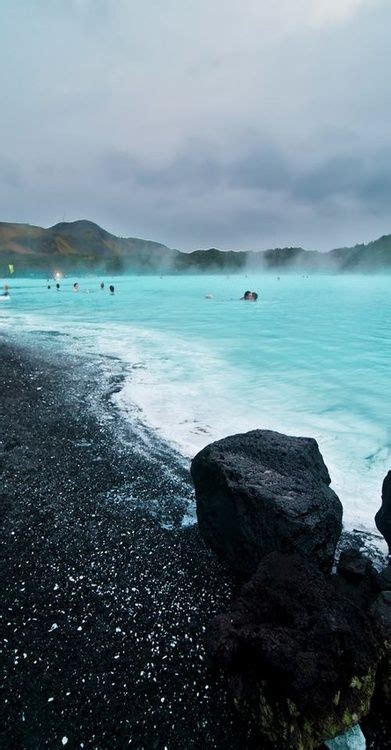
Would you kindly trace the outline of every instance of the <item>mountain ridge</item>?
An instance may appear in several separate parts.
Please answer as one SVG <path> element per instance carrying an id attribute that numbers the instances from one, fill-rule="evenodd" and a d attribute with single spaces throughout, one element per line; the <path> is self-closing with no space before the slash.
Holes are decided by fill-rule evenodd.
<path id="1" fill-rule="evenodd" d="M 13 265 L 17 275 L 45 275 L 49 277 L 58 270 L 64 273 L 89 273 L 93 272 L 120 273 L 167 272 L 171 273 L 198 272 L 232 272 L 244 270 L 289 271 L 368 272 L 391 271 L 391 235 L 385 235 L 369 243 L 337 248 L 324 253 L 299 247 L 272 248 L 260 251 L 222 250 L 214 248 L 184 252 L 170 248 L 161 243 L 134 237 L 118 237 L 85 218 L 71 222 L 59 222 L 48 228 L 23 223 L 0 222 L 0 274 L 5 272 L 9 264 Z"/>

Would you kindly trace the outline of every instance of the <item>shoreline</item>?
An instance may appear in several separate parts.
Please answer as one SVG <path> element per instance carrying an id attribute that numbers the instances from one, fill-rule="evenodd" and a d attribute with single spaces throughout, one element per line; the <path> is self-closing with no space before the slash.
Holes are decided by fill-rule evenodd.
<path id="1" fill-rule="evenodd" d="M 1 502 L 3 521 L 3 592 L 6 638 L 4 652 L 6 682 L 4 730 L 0 737 L 3 748 L 60 748 L 65 737 L 70 748 L 175 748 L 267 749 L 267 745 L 234 709 L 223 676 L 210 669 L 205 650 L 205 629 L 214 615 L 227 610 L 236 591 L 235 584 L 200 538 L 197 526 L 181 527 L 194 493 L 180 457 L 156 436 L 144 440 L 138 429 L 124 418 L 112 399 L 123 379 L 122 365 L 118 360 L 97 356 L 93 359 L 19 345 L 0 335 L 0 382 L 4 396 L 0 405 L 1 423 L 5 426 L 0 439 Z M 374 716 L 362 722 L 370 749 L 383 750 L 387 730 L 382 717 Z"/>
<path id="2" fill-rule="evenodd" d="M 170 460 L 167 454 L 147 455 L 111 403 L 109 390 L 116 387 L 115 377 L 108 390 L 96 362 L 84 364 L 81 358 L 43 353 L 20 347 L 1 336 L 0 379 L 2 386 L 1 422 L 6 428 L 1 437 L 1 498 L 3 521 L 3 596 L 7 640 L 5 644 L 6 706 L 2 748 L 60 747 L 66 737 L 70 747 L 105 748 L 130 746 L 150 748 L 211 747 L 227 748 L 254 747 L 250 729 L 244 726 L 230 703 L 222 677 L 209 670 L 204 650 L 204 629 L 213 615 L 227 607 L 233 593 L 233 584 L 201 540 L 196 527 L 180 528 L 179 521 L 189 499 L 183 500 L 184 474 L 174 455 L 163 473 L 160 462 Z M 170 518 L 172 529 L 162 528 L 162 518 Z"/>

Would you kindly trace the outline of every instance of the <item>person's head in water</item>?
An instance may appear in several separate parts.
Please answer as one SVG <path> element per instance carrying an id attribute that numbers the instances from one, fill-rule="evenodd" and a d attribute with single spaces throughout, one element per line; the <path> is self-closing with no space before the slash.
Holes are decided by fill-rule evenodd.
<path id="1" fill-rule="evenodd" d="M 59 290 L 60 290 L 60 284 L 58 283 L 56 283 L 56 289 Z"/>
<path id="2" fill-rule="evenodd" d="M 51 285 L 49 283 L 47 286 L 48 289 L 51 289 Z"/>
<path id="3" fill-rule="evenodd" d="M 243 300 L 248 301 L 256 301 L 258 297 L 258 294 L 249 290 L 247 290 L 242 298 Z"/>
<path id="4" fill-rule="evenodd" d="M 114 293 L 115 290 L 113 285 L 110 285 L 109 288 L 111 294 L 115 294 Z"/>
<path id="5" fill-rule="evenodd" d="M 78 282 L 75 282 L 73 285 L 73 289 L 74 291 L 78 291 L 79 290 L 79 286 Z"/>
<path id="6" fill-rule="evenodd" d="M 105 284 L 104 286 L 104 282 L 101 282 L 100 287 L 103 291 Z"/>

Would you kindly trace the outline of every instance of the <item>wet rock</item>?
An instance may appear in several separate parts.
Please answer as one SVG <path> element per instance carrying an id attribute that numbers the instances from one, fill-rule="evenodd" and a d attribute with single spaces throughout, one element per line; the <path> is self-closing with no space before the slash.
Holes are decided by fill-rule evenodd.
<path id="1" fill-rule="evenodd" d="M 389 471 L 383 483 L 382 490 L 382 505 L 375 517 L 375 522 L 378 529 L 384 537 L 388 545 L 390 555 L 391 553 L 391 471 Z"/>
<path id="2" fill-rule="evenodd" d="M 256 573 L 244 587 L 228 613 L 219 616 L 211 623 L 209 635 L 209 652 L 214 662 L 225 670 L 235 704 L 276 747 L 313 749 L 326 739 L 334 737 L 356 724 L 368 713 L 375 684 L 375 675 L 381 655 L 381 640 L 372 620 L 334 586 L 334 576 L 326 576 L 303 556 L 277 553 L 266 556 L 261 562 Z"/>
<path id="3" fill-rule="evenodd" d="M 310 438 L 292 437 L 266 430 L 256 430 L 245 434 L 235 435 L 208 445 L 193 459 L 191 471 L 196 493 L 198 524 L 204 540 L 230 568 L 241 576 L 248 577 L 253 573 L 263 556 L 273 551 L 291 552 L 298 551 L 325 570 L 330 570 L 342 524 L 342 506 L 337 496 L 329 487 L 330 477 L 315 440 Z"/>
<path id="4" fill-rule="evenodd" d="M 325 747 L 329 750 L 365 750 L 366 746 L 366 741 L 359 725 L 356 725 L 342 734 L 329 741 L 325 742 Z"/>
<path id="5" fill-rule="evenodd" d="M 343 551 L 354 549 L 363 554 L 371 563 L 374 569 L 379 573 L 385 564 L 385 557 L 381 542 L 379 546 L 379 540 L 383 541 L 380 534 L 362 530 L 355 529 L 351 531 L 343 529 L 337 546 L 336 555 L 336 559 L 338 560 Z"/>

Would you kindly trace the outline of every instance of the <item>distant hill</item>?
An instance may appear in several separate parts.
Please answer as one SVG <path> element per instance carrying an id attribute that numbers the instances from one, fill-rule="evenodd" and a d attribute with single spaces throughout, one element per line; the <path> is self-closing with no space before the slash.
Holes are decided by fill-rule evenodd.
<path id="1" fill-rule="evenodd" d="M 206 250 L 199 250 L 188 253 L 178 252 L 174 262 L 174 269 L 178 272 L 185 272 L 190 271 L 194 272 L 211 271 L 215 272 L 220 271 L 237 271 L 242 269 L 246 266 L 247 258 L 247 253 L 238 251 L 221 251 L 215 248 L 211 248 Z"/>
<path id="2" fill-rule="evenodd" d="M 358 244 L 353 247 L 345 247 L 332 250 L 327 255 L 332 263 L 341 271 L 367 271 L 371 272 L 386 269 L 391 270 L 391 235 L 384 235 L 378 239 L 367 244 Z"/>
<path id="3" fill-rule="evenodd" d="M 120 238 L 111 234 L 92 222 L 84 220 L 72 222 L 63 222 L 46 229 L 39 227 L 21 224 L 0 223 L 0 266 L 12 263 L 16 273 L 36 273 L 50 275 L 57 270 L 64 272 L 84 272 L 97 271 L 116 273 L 128 271 L 151 271 L 171 268 L 176 252 L 159 243 L 133 238 Z"/>
<path id="4" fill-rule="evenodd" d="M 244 270 L 363 272 L 391 271 L 391 235 L 384 236 L 368 244 L 334 249 L 327 253 L 305 250 L 299 247 L 278 248 L 255 252 L 243 251 L 223 251 L 213 248 L 186 253 L 171 249 L 160 243 L 136 238 L 121 238 L 111 234 L 92 222 L 85 220 L 72 222 L 61 222 L 47 229 L 31 225 L 0 222 L 0 275 L 6 273 L 8 264 L 13 264 L 16 275 L 37 275 L 50 277 L 56 270 L 66 273 L 79 274 L 93 272 L 120 274 L 126 272 L 142 273 L 149 272 L 191 273 L 200 272 L 233 272 Z"/>

